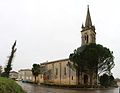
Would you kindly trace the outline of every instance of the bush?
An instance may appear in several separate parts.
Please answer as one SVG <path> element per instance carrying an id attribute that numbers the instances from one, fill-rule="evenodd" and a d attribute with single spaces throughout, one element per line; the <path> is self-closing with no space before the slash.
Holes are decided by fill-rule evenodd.
<path id="1" fill-rule="evenodd" d="M 117 83 L 115 81 L 113 76 L 112 75 L 110 76 L 106 74 L 102 74 L 104 75 L 100 76 L 100 84 L 105 87 L 112 87 L 117 86 Z"/>
<path id="2" fill-rule="evenodd" d="M 21 87 L 22 86 L 20 86 L 14 81 L 10 79 L 6 78 L 0 77 L 0 93 L 27 93 L 24 91 L 23 90 Z"/>

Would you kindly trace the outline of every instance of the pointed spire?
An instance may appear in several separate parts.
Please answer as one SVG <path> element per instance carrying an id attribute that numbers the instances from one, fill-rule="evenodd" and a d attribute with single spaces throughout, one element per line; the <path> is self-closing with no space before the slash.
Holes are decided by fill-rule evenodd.
<path id="1" fill-rule="evenodd" d="M 88 4 L 87 14 L 86 18 L 85 27 L 89 27 L 92 26 L 91 16 L 90 15 L 89 6 Z"/>

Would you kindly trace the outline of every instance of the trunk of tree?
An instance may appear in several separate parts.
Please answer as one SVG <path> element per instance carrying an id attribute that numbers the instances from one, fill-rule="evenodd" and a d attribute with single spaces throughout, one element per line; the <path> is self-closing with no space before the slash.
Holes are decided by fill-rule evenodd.
<path id="1" fill-rule="evenodd" d="M 92 88 L 92 83 L 93 77 L 92 79 L 93 75 L 93 71 L 91 69 L 90 72 L 90 84 Z"/>
<path id="2" fill-rule="evenodd" d="M 12 69 L 11 64 L 14 56 L 14 52 L 15 53 L 17 49 L 15 48 L 16 44 L 16 40 L 12 47 L 12 50 L 10 56 L 8 60 L 8 62 L 5 69 L 4 68 L 5 72 L 5 77 L 9 78 L 9 74 Z"/>
<path id="3" fill-rule="evenodd" d="M 80 85 L 80 69 L 78 68 L 76 72 L 77 78 L 77 85 Z"/>
<path id="4" fill-rule="evenodd" d="M 96 72 L 96 77 L 97 81 L 96 79 L 96 85 L 98 85 L 99 80 L 98 69 L 97 67 Z"/>
<path id="5" fill-rule="evenodd" d="M 36 82 L 36 75 L 35 77 L 35 84 Z"/>

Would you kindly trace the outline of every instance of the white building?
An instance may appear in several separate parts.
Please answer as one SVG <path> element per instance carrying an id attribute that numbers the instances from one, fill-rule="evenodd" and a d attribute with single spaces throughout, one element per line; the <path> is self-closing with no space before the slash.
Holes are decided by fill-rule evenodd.
<path id="1" fill-rule="evenodd" d="M 11 71 L 9 74 L 9 78 L 16 80 L 18 77 L 18 72 L 14 71 Z"/>
<path id="2" fill-rule="evenodd" d="M 31 69 L 22 69 L 18 71 L 18 79 L 24 81 L 29 82 L 33 82 L 34 78 L 34 75 L 33 77 Z"/>

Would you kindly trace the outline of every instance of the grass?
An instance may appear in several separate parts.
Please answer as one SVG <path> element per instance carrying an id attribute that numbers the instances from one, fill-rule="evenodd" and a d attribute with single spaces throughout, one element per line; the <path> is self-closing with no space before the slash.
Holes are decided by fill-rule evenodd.
<path id="1" fill-rule="evenodd" d="M 10 79 L 6 78 L 0 77 L 0 93 L 27 93 L 20 87 L 22 86 L 20 86 L 14 81 Z"/>

